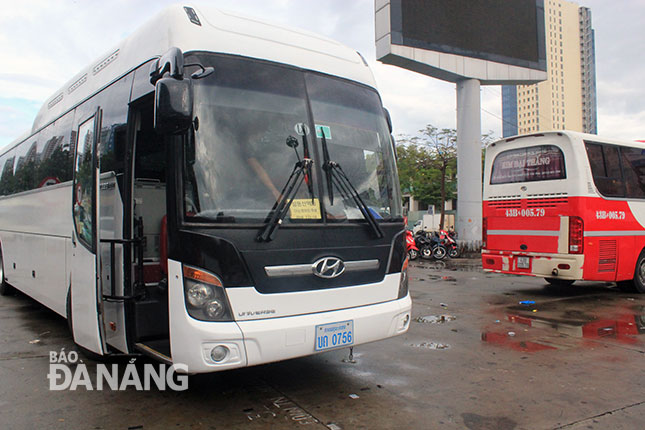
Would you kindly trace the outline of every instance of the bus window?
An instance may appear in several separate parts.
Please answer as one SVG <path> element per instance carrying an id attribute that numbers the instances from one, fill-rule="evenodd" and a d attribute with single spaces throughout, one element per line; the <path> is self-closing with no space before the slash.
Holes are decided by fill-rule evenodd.
<path id="1" fill-rule="evenodd" d="M 558 147 L 551 145 L 542 145 L 510 150 L 501 152 L 495 159 L 493 163 L 490 184 L 498 184 L 551 180 L 562 179 L 566 178 L 565 160 L 562 152 Z"/>
<path id="2" fill-rule="evenodd" d="M 585 142 L 593 176 L 594 182 L 598 190 L 602 195 L 610 197 L 621 197 L 625 196 L 625 184 L 622 177 L 619 153 L 618 147 L 611 145 L 602 145 L 589 142 Z M 602 154 L 602 159 L 599 155 Z"/>
<path id="3" fill-rule="evenodd" d="M 595 144 L 587 144 L 586 147 L 589 160 L 592 172 L 593 177 L 602 177 L 606 176 L 603 154 L 601 145 Z"/>
<path id="4" fill-rule="evenodd" d="M 626 196 L 632 198 L 645 198 L 645 150 L 638 148 L 620 147 L 621 159 L 625 180 L 626 192 Z"/>
<path id="5" fill-rule="evenodd" d="M 15 153 L 15 149 L 5 154 L 0 159 L 0 167 L 1 171 L 0 176 L 0 196 L 10 195 L 14 193 L 15 186 L 14 171 Z"/>
<path id="6" fill-rule="evenodd" d="M 74 191 L 73 195 L 74 201 L 74 221 L 76 228 L 77 235 L 89 250 L 94 250 L 93 231 L 94 227 L 93 223 L 94 219 L 94 175 L 92 167 L 93 163 L 94 139 L 94 116 L 79 127 L 78 139 L 76 153 Z"/>
<path id="7" fill-rule="evenodd" d="M 18 193 L 20 192 L 29 191 L 35 188 L 34 182 L 36 178 L 37 156 L 37 140 L 26 142 L 24 142 L 16 148 L 17 161 L 14 174 L 15 176 L 15 188 L 14 192 Z"/>

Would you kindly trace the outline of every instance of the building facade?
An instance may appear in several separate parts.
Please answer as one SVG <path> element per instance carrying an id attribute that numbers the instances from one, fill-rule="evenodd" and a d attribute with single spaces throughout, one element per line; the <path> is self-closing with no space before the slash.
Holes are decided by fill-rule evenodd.
<path id="1" fill-rule="evenodd" d="M 564 0 L 544 0 L 548 80 L 532 85 L 506 86 L 502 87 L 503 137 L 534 132 L 563 129 L 589 133 L 597 133 L 596 106 L 596 88 L 594 42 L 594 34 L 591 24 L 591 12 L 589 8 L 583 8 L 572 2 Z"/>

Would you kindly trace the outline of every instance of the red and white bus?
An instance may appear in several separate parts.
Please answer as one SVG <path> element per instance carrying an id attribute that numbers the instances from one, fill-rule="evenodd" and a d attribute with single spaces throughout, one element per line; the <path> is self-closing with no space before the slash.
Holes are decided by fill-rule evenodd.
<path id="1" fill-rule="evenodd" d="M 645 143 L 619 141 L 581 133 L 558 131 L 507 138 L 491 144 L 486 150 L 483 204 L 483 239 L 482 262 L 485 271 L 543 277 L 551 284 L 570 285 L 576 280 L 613 281 L 624 289 L 645 293 Z"/>

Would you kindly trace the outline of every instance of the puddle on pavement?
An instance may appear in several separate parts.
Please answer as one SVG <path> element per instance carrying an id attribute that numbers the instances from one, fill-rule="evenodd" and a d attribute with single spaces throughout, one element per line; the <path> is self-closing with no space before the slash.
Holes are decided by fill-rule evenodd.
<path id="1" fill-rule="evenodd" d="M 424 274 L 423 277 L 415 278 L 417 277 L 412 277 L 409 279 L 422 282 L 429 281 L 434 281 L 441 280 L 441 276 L 437 275 Z"/>
<path id="2" fill-rule="evenodd" d="M 456 319 L 456 317 L 451 315 L 431 315 L 427 316 L 416 317 L 415 321 L 419 323 L 441 324 L 452 321 Z"/>
<path id="3" fill-rule="evenodd" d="M 432 342 L 420 342 L 422 343 L 415 344 L 411 344 L 410 346 L 423 349 L 438 350 L 442 350 L 449 349 L 450 345 L 444 343 Z"/>
<path id="4" fill-rule="evenodd" d="M 285 420 L 290 420 L 295 422 L 300 425 L 307 425 L 316 424 L 320 423 L 317 419 L 286 397 L 271 398 L 269 404 L 265 404 L 258 408 L 247 408 L 242 411 L 249 421 L 259 421 L 267 423 L 279 422 Z"/>
<path id="5" fill-rule="evenodd" d="M 447 259 L 442 261 L 422 260 L 416 260 L 415 266 L 419 268 L 435 271 L 482 272 L 481 262 L 478 260 L 458 260 L 460 259 L 453 260 Z"/>
<path id="6" fill-rule="evenodd" d="M 504 315 L 499 317 L 482 331 L 482 341 L 511 349 L 532 352 L 552 349 L 568 349 L 584 346 L 593 346 L 595 341 L 605 341 L 645 349 L 645 310 L 645 300 L 617 296 L 613 297 L 605 295 L 592 295 L 585 297 L 573 297 L 561 300 L 553 300 L 545 302 L 529 300 L 523 300 L 516 304 L 503 308 Z"/>

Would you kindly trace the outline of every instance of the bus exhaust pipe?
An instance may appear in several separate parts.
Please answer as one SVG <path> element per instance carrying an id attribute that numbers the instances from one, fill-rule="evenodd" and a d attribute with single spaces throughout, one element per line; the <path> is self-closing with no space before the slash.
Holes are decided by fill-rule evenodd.
<path id="1" fill-rule="evenodd" d="M 557 268 L 554 268 L 552 271 L 552 275 L 555 276 L 557 276 L 559 272 Z"/>

